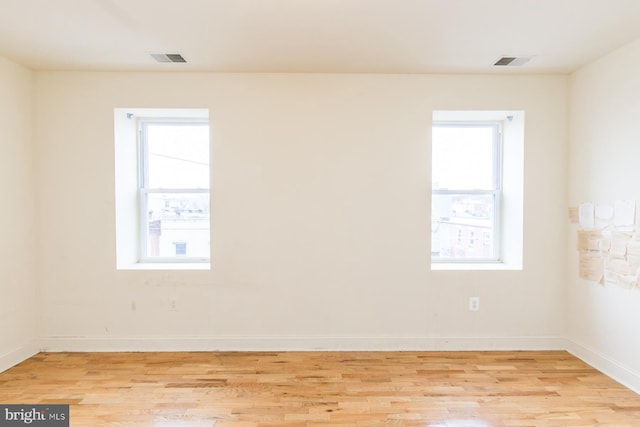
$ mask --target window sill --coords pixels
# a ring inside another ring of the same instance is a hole
[[[431,263],[431,271],[515,271],[522,270],[522,267],[518,265],[507,264],[498,262],[494,263],[459,263],[452,262],[448,263]]]
[[[211,263],[186,263],[138,263],[121,266],[116,267],[119,270],[211,270]]]

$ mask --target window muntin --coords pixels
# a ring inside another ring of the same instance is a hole
[[[140,262],[209,262],[210,252],[209,141],[209,128],[207,120],[185,119],[174,120],[160,119],[139,119],[140,146],[139,163],[139,180],[140,244]],[[175,242],[181,243],[178,251]]]
[[[432,262],[495,262],[500,260],[499,232],[500,228],[501,175],[501,128],[499,123],[493,122],[470,123],[454,122],[449,123],[435,122],[432,131]],[[482,240],[476,237],[483,236]]]

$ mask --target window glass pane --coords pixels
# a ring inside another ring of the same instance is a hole
[[[495,202],[493,194],[432,194],[432,259],[468,258],[475,259],[494,259],[494,218]]]
[[[147,188],[173,189],[178,188],[209,188],[209,125],[199,123],[187,124],[173,124],[148,122],[146,131],[147,143],[147,171],[148,175]]]
[[[148,193],[146,197],[147,223],[147,257],[152,258],[156,257],[167,258],[179,256],[184,257],[209,258],[210,248],[209,193]]]
[[[432,189],[466,190],[477,189],[487,190],[494,189],[495,182],[494,175],[494,126],[443,126],[439,125],[433,127],[432,142]]]

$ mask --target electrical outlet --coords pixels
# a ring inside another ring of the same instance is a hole
[[[480,298],[478,297],[469,297],[469,310],[472,311],[479,311],[480,307]]]

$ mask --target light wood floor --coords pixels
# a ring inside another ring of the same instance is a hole
[[[0,403],[70,403],[71,426],[151,426],[155,427],[200,426],[389,426],[454,427],[640,426],[640,396],[627,389],[565,352],[296,352],[274,353],[41,353],[0,375]]]

